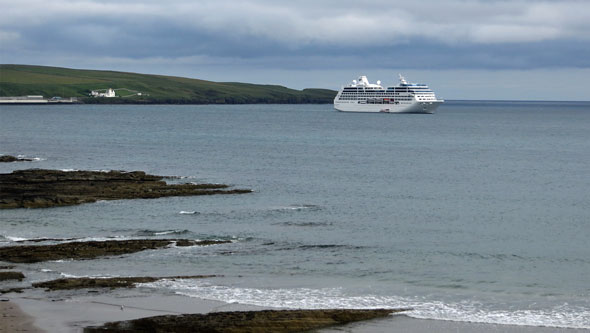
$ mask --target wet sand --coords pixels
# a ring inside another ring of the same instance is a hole
[[[34,325],[35,318],[34,318],[23,312],[17,304],[13,302],[9,301],[5,301],[7,298],[0,298],[0,332],[43,332],[39,328]]]

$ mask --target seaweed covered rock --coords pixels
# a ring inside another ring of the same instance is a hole
[[[22,272],[12,271],[8,271],[4,272],[0,272],[0,281],[11,280],[18,280],[20,281],[25,278],[24,274]]]
[[[102,326],[85,328],[84,332],[90,333],[97,332],[229,332],[233,333],[250,332],[300,332],[359,321],[385,317],[395,312],[400,312],[405,310],[377,309],[362,310],[348,309],[338,309],[336,310],[277,310],[230,312],[220,312],[205,314],[166,315],[125,321],[108,323]]]
[[[17,162],[32,161],[32,159],[16,157],[11,155],[0,155],[0,163],[3,162]]]
[[[110,240],[104,241],[70,242],[47,245],[28,245],[8,246],[0,247],[0,261],[4,261],[16,263],[32,263],[52,260],[73,259],[90,259],[102,256],[113,256],[166,247],[171,245],[182,246],[201,246],[228,243],[231,241],[217,240],[207,240],[201,241],[182,239],[133,239],[131,240]]]
[[[142,198],[146,199],[173,196],[182,196],[250,193],[250,189],[228,189],[229,185],[219,184],[168,184],[164,181],[162,176],[149,175],[142,171],[125,172],[121,171],[72,171],[33,169],[17,170],[7,174],[0,174],[0,208],[40,208],[73,205],[94,202],[98,200],[109,200]]]
[[[31,285],[36,288],[44,288],[48,290],[65,290],[91,288],[132,288],[139,283],[149,283],[165,279],[169,280],[186,279],[198,279],[216,277],[216,275],[194,275],[190,276],[179,276],[157,277],[121,277],[99,278],[92,278],[88,277],[78,278],[66,278],[34,283]]]

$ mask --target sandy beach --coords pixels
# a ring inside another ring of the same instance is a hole
[[[4,295],[3,299],[10,299],[10,302],[0,302],[3,319],[0,332],[82,332],[84,327],[101,325],[105,322],[127,320],[158,315],[219,312],[224,311],[251,311],[267,309],[250,305],[234,304],[175,295],[148,294],[138,290],[111,291],[104,294],[90,295],[65,296],[54,293],[48,293],[38,290],[31,290],[20,294],[12,293]],[[392,315],[388,318],[372,320],[339,326],[333,328],[318,330],[323,333],[349,332],[358,333],[401,332],[506,332],[513,333],[552,332],[573,333],[590,331],[582,329],[565,329],[546,327],[519,326],[417,319],[404,315]]]
[[[43,332],[33,324],[35,319],[22,311],[18,305],[14,302],[8,301],[8,299],[3,297],[4,298],[0,298],[0,332]]]

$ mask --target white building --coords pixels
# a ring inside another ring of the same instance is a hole
[[[114,89],[110,88],[109,88],[103,91],[104,90],[95,90],[91,91],[91,96],[96,97],[104,97],[109,98],[116,97],[116,95]]]

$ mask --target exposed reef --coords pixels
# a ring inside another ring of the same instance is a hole
[[[251,189],[228,189],[229,185],[219,184],[168,184],[164,181],[162,176],[149,175],[141,171],[126,172],[122,171],[111,171],[107,172],[95,171],[70,171],[35,169],[13,171],[9,174],[0,174],[0,208],[40,208],[73,205],[94,202],[98,200],[110,200],[144,198],[157,198],[171,196],[182,196],[250,193]]]
[[[20,162],[29,161],[33,161],[32,159],[16,157],[11,155],[0,155],[0,162]]]
[[[405,311],[403,310],[376,309],[366,310],[343,309],[341,310],[276,310],[233,312],[220,312],[205,314],[170,315],[142,318],[128,321],[112,322],[99,327],[88,327],[83,330],[88,333],[97,332],[229,332],[234,333],[251,332],[300,332],[353,322],[385,317],[395,312]]]
[[[0,272],[0,281],[11,280],[17,280],[22,281],[25,277],[23,273],[22,272],[12,271],[8,271],[4,272]]]
[[[92,278],[88,277],[78,278],[65,278],[35,283],[31,284],[34,288],[44,288],[47,290],[65,290],[91,288],[133,288],[138,283],[149,283],[164,279],[174,280],[179,279],[198,279],[216,277],[216,275],[195,275],[191,276],[179,276],[157,277],[123,277],[101,278]]]
[[[199,241],[183,239],[135,239],[131,240],[112,240],[102,241],[72,242],[48,245],[25,245],[0,247],[0,261],[4,261],[16,263],[32,263],[52,260],[73,259],[90,259],[102,256],[112,256],[133,253],[145,250],[162,248],[170,245],[183,246],[201,246],[228,243],[231,241],[217,240],[209,240]]]

